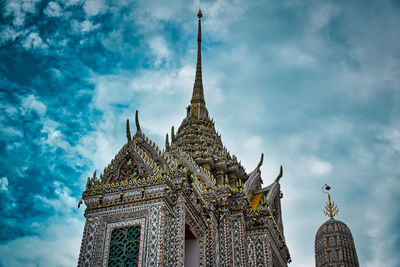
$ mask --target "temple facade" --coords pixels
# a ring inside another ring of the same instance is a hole
[[[259,164],[248,174],[235,156],[230,154],[223,144],[206,107],[202,78],[201,51],[201,24],[202,12],[198,12],[198,43],[196,71],[192,97],[189,105],[186,109],[186,115],[177,131],[172,127],[170,136],[166,136],[165,148],[161,149],[141,130],[137,110],[135,115],[136,133],[131,135],[129,120],[126,125],[127,141],[99,176],[94,172],[93,177],[88,178],[86,189],[83,193],[82,199],[86,206],[85,215],[86,219],[78,262],[78,266],[197,266],[216,266],[220,267],[241,266],[286,266],[291,261],[289,251],[285,241],[281,210],[281,199],[283,195],[280,189],[280,180],[282,176],[282,166],[270,185],[263,187],[260,168],[263,162],[262,154]]]

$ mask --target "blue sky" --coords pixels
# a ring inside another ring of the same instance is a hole
[[[226,147],[241,160],[249,173],[256,165],[262,152],[266,155],[262,168],[264,185],[271,184],[282,164],[285,172],[281,182],[284,197],[282,201],[285,236],[294,262],[289,266],[314,266],[314,236],[319,226],[327,219],[322,212],[327,197],[320,190],[325,182],[333,187],[332,197],[340,209],[337,219],[344,221],[352,230],[361,266],[400,266],[400,207],[400,43],[400,1],[370,1],[262,0],[256,1],[218,0],[201,2],[203,13],[203,79],[207,106]],[[65,1],[14,0],[0,2],[0,214],[0,266],[76,266],[84,223],[83,210],[76,208],[88,176],[95,170],[101,171],[125,142],[125,122],[139,108],[142,130],[163,148],[165,134],[180,124],[190,99],[194,80],[198,2],[161,0],[134,1],[76,0]]]

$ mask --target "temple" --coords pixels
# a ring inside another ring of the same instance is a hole
[[[160,149],[153,141],[149,139],[141,128],[137,110],[135,115],[136,133],[132,136],[128,119],[126,126],[127,141],[99,176],[94,172],[93,177],[88,178],[86,188],[80,202],[86,205],[85,215],[86,219],[78,262],[78,266],[183,266],[187,267],[208,266],[228,267],[233,266],[286,266],[291,260],[288,248],[285,241],[281,210],[281,199],[280,182],[283,172],[281,167],[276,178],[267,186],[263,188],[260,168],[263,162],[263,154],[255,169],[248,174],[235,156],[230,154],[223,144],[220,136],[216,131],[206,105],[202,77],[201,50],[201,23],[202,13],[200,9],[198,13],[197,63],[192,97],[186,111],[186,115],[176,132],[172,126],[170,136],[166,135],[165,150]]]

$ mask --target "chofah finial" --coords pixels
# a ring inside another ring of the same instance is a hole
[[[264,156],[263,152],[261,155],[260,162],[258,164],[257,168],[260,168],[262,166],[264,157]]]
[[[276,179],[275,180],[275,181],[279,181],[283,175],[283,168],[281,164],[280,169],[280,171]]]
[[[135,118],[135,122],[137,130],[137,133],[141,133],[141,130],[139,122],[138,114],[138,110],[136,110]]]
[[[126,126],[126,133],[128,142],[132,141],[131,140],[131,134],[130,130],[129,119],[127,119]]]

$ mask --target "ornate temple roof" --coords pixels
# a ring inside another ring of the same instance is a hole
[[[198,180],[200,190],[207,190],[216,186],[229,186],[237,190],[242,190],[251,202],[252,209],[262,209],[268,201],[272,203],[277,191],[279,191],[279,180],[282,175],[282,169],[277,179],[269,186],[262,188],[262,181],[260,168],[263,162],[263,154],[257,167],[251,172],[247,174],[236,156],[230,154],[222,143],[221,136],[216,132],[214,122],[209,116],[205,101],[202,77],[201,50],[201,23],[202,13],[200,9],[198,13],[197,61],[194,84],[190,104],[187,108],[187,113],[176,134],[172,126],[171,135],[171,145],[167,134],[166,138],[165,151],[161,150],[158,146],[143,133],[140,127],[137,110],[135,118],[136,132],[132,137],[130,131],[129,120],[127,120],[126,127],[127,142],[121,149],[110,163],[98,177],[94,174],[88,181],[87,189],[100,189],[108,185],[119,185],[144,179],[146,180],[158,178],[173,169],[179,167],[185,172],[190,172]]]

